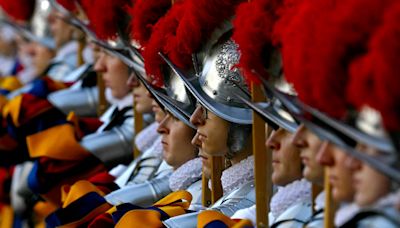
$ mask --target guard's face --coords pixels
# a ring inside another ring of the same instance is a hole
[[[15,52],[16,47],[15,42],[14,40],[8,40],[4,39],[0,34],[0,54],[4,56],[13,56]],[[4,30],[3,31],[4,33]]]
[[[322,165],[318,163],[316,158],[319,150],[322,144],[322,142],[315,134],[310,131],[302,124],[295,133],[293,137],[293,144],[298,148],[300,152],[300,156],[304,165],[303,176],[309,181],[315,184],[322,185],[324,176],[323,169]]]
[[[164,110],[162,110],[158,103],[154,100],[156,99],[152,99],[152,111],[154,112],[155,116],[155,121],[157,121],[159,123],[164,119],[166,114],[165,114]]]
[[[228,141],[229,124],[228,122],[220,118],[199,105],[196,109],[192,115],[190,120],[193,125],[197,127],[197,132],[195,136],[192,141],[192,144],[197,146],[199,149],[199,155],[202,159],[203,167],[203,172],[207,178],[211,178],[212,168],[212,156],[224,156],[228,153],[227,139]]]
[[[229,122],[217,116],[203,107],[202,106],[198,106],[192,115],[190,120],[197,128],[198,138],[201,143],[201,148],[204,153],[210,156],[224,156],[228,153],[228,148],[227,144],[229,128]]]
[[[142,113],[150,113],[152,110],[152,98],[150,98],[147,94],[147,90],[145,86],[139,81],[137,81],[137,82],[133,87],[133,93],[135,108],[137,112]]]
[[[48,67],[50,63],[50,62],[54,56],[54,51],[53,51],[42,45],[38,43],[32,43],[32,64],[35,69],[35,71],[36,75],[40,75],[44,73],[44,72]]]
[[[112,55],[108,54],[104,52],[101,52],[97,61],[94,68],[97,72],[101,73],[104,81],[107,88],[111,89],[112,96],[118,99],[122,99],[124,97],[129,94],[130,90],[126,83],[129,77],[129,71],[128,66],[123,63],[120,59]]]
[[[206,178],[210,179],[211,177],[212,169],[211,171],[212,163],[211,156],[210,156],[203,152],[203,151],[201,148],[201,142],[199,139],[199,135],[200,134],[196,133],[192,140],[192,145],[196,146],[198,148],[199,152],[199,156],[202,160],[202,169],[203,173],[206,177]]]
[[[358,205],[364,207],[373,205],[377,201],[384,196],[390,192],[390,179],[375,170],[368,165],[352,157],[348,157],[347,164],[353,171],[353,184],[355,192],[354,202]],[[366,146],[362,145],[358,145],[357,149],[366,153],[373,156],[379,154],[379,151],[371,147]]]
[[[275,185],[284,186],[294,181],[302,178],[301,160],[299,150],[292,142],[293,134],[281,128],[277,130],[272,132],[272,133],[266,142],[266,146],[272,150],[272,155],[273,167],[272,180]]]
[[[332,187],[332,191],[333,197],[336,201],[341,202],[352,202],[354,195],[354,189],[352,183],[352,170],[346,165],[346,161],[348,158],[347,154],[340,148],[328,142],[324,142],[318,154],[317,158],[320,163],[321,164],[327,167],[327,170],[329,174],[329,180]]]
[[[184,123],[169,113],[165,117],[161,122],[157,130],[162,135],[163,155],[164,160],[170,165],[176,169],[188,161],[196,157],[197,153],[197,148],[190,143],[195,133],[195,131]]]
[[[61,15],[57,12],[54,11],[50,13],[48,21],[49,21],[50,25],[50,30],[55,42],[57,48],[59,48],[68,42],[72,40],[74,31],[74,26],[70,25],[63,20]]]

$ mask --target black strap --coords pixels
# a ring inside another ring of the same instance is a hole
[[[133,109],[131,108],[133,107],[129,106],[122,109],[123,110],[118,110],[118,108],[115,108],[110,118],[110,120],[106,127],[105,126],[104,131],[110,130],[111,129],[116,126],[121,126],[127,118],[129,118],[133,116],[131,115],[124,115],[129,111]]]

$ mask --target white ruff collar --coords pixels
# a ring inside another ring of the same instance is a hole
[[[311,202],[311,184],[304,179],[296,180],[287,185],[283,187],[278,187],[278,191],[274,194],[271,200],[270,207],[271,205],[271,212],[274,218],[278,218],[280,215],[282,213],[290,207],[296,204],[303,202]]]
[[[396,190],[398,191],[392,192],[386,195],[379,199],[375,205],[373,206],[376,208],[391,207],[398,206],[400,203],[400,190]]]
[[[185,163],[176,170],[174,171],[169,180],[169,186],[172,191],[184,190],[186,189],[195,182],[201,179],[202,175],[202,163],[201,158],[195,158]]]
[[[224,195],[240,187],[245,184],[254,180],[254,156],[250,156],[245,159],[223,171],[221,179],[221,183],[223,188],[223,193]]]
[[[160,125],[156,121],[151,124],[138,133],[135,138],[135,144],[139,151],[143,152],[153,145],[154,141],[156,140],[159,135],[157,131],[158,126]]]

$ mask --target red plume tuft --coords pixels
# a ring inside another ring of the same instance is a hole
[[[248,83],[253,82],[260,83],[259,76],[268,76],[267,67],[269,60],[269,54],[273,51],[272,36],[274,25],[277,20],[277,11],[281,1],[275,0],[253,0],[255,1],[242,3],[236,10],[236,17],[233,22],[234,26],[234,31],[233,38],[238,45],[241,53],[240,61],[238,65],[242,70],[245,78]],[[256,71],[259,75],[255,74]]]
[[[386,130],[396,132],[400,132],[400,91],[397,86],[400,85],[400,70],[399,66],[400,52],[400,43],[398,42],[400,37],[400,28],[397,22],[400,20],[400,4],[397,3],[392,6],[388,7],[384,15],[384,19],[383,23],[375,33],[369,44],[369,54],[363,58],[370,60],[363,65],[367,70],[361,71],[354,70],[352,76],[353,88],[358,86],[359,90],[349,91],[349,95],[353,102],[360,106],[365,104],[377,109],[381,113]],[[368,80],[368,84],[364,83],[360,83],[360,78],[364,78],[364,81]],[[371,99],[363,99],[363,96]]]
[[[30,20],[32,16],[35,9],[35,2],[37,1],[29,0],[0,0],[0,5],[3,9],[8,15],[9,16],[15,20],[18,21],[26,22]]]
[[[394,0],[379,1],[371,0],[350,0],[338,5],[332,16],[332,21],[331,28],[325,25],[322,35],[317,42],[319,44],[316,49],[318,49],[309,61],[314,65],[315,74],[311,72],[313,76],[313,95],[317,101],[316,107],[334,117],[343,118],[349,106],[349,102],[344,95],[347,91],[348,81],[350,77],[351,65],[352,61],[362,61],[358,59],[367,53],[367,47],[368,41],[381,22],[384,11]],[[368,58],[363,61],[368,62]],[[368,85],[368,80],[364,81]]]
[[[162,86],[163,81],[162,72],[162,67],[164,63],[160,56],[157,54],[160,52],[166,53],[164,47],[167,41],[170,42],[170,38],[174,35],[177,27],[185,9],[184,2],[179,2],[174,4],[168,13],[158,21],[154,27],[153,31],[146,47],[144,48],[143,57],[145,61],[145,69],[147,74],[156,86]]]
[[[400,45],[399,41],[400,35],[400,28],[398,23],[400,19],[400,4],[396,2],[396,6],[391,9],[385,16],[385,25],[380,29],[372,43],[371,47],[375,66],[376,66],[374,74],[376,83],[376,90],[377,98],[380,102],[378,108],[381,112],[383,117],[386,130],[400,132],[400,91],[398,87],[400,84],[400,71],[399,67],[400,51]]]
[[[145,46],[150,38],[152,31],[153,27],[162,16],[165,15],[172,5],[170,0],[151,0],[153,1],[145,0],[137,0],[134,5],[134,6],[129,9],[129,13],[132,18],[132,29],[131,33],[133,38],[141,44],[141,46]]]
[[[289,81],[294,83],[300,97],[307,103],[333,117],[340,119],[344,117],[347,111],[349,103],[345,96],[349,77],[349,67],[352,62],[366,53],[368,40],[381,21],[381,16],[385,9],[393,0],[380,1],[370,0],[350,0],[334,5],[334,1],[305,0],[297,14],[298,19],[292,19],[282,36],[282,42],[285,73]]]
[[[157,54],[159,52],[166,54],[171,60],[175,64],[182,69],[186,69],[192,66],[192,54],[200,50],[202,46],[207,41],[218,26],[221,26],[224,20],[228,20],[234,15],[234,11],[237,5],[244,0],[211,0],[184,0],[186,1],[176,3],[167,14],[165,17],[159,20],[154,28],[154,31],[144,51],[145,65],[147,73],[158,82],[162,81],[161,69],[163,62]]]
[[[300,99],[304,102],[311,105],[314,103],[311,92],[311,80],[309,75],[307,75],[312,66],[305,60],[310,58],[310,49],[315,48],[313,45],[314,33],[311,31],[317,31],[315,23],[318,18],[320,9],[316,6],[312,0],[305,0],[300,3],[293,4],[289,1],[285,4],[283,12],[275,28],[275,32],[278,34],[281,45],[282,58],[285,76],[288,82],[293,84]],[[322,11],[321,14],[325,14]]]
[[[166,49],[172,62],[181,68],[186,69],[192,65],[192,54],[198,52],[204,44],[204,42],[209,40],[214,31],[221,26],[224,21],[229,20],[234,16],[235,10],[239,3],[243,2],[245,0],[187,0],[185,3],[185,10],[174,37],[173,35],[167,44]]]
[[[129,6],[130,2],[129,0],[83,0],[82,3],[83,8],[87,11],[86,13],[90,22],[91,27],[100,39],[110,39],[115,38],[116,34],[117,34],[118,26],[125,23],[126,17],[125,9]]]

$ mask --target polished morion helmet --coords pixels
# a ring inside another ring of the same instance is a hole
[[[31,2],[29,4],[25,4],[21,1],[14,1],[20,3],[22,8],[33,8],[31,9],[24,9],[27,13],[24,17],[13,12],[7,12],[7,9],[4,9],[9,16],[4,21],[13,27],[17,33],[21,35],[25,38],[33,42],[36,42],[52,50],[56,49],[55,41],[52,37],[50,30],[50,24],[48,20],[49,15],[51,10],[49,0],[36,0]],[[29,12],[33,12],[30,16]]]
[[[195,69],[201,69],[198,73],[190,76],[178,71],[177,71],[187,88],[193,95],[201,105],[212,112],[216,115],[230,123],[230,127],[228,135],[228,143],[229,151],[226,157],[231,158],[245,147],[248,137],[251,133],[252,115],[252,111],[238,96],[250,99],[250,93],[247,85],[238,68],[235,67],[239,60],[240,56],[237,45],[230,39],[231,30],[218,37],[216,42],[211,42],[204,52],[198,54],[193,57]]]
[[[243,3],[236,9],[236,16],[233,21],[234,27],[233,39],[238,43],[241,56],[238,66],[242,72],[248,84],[258,85],[261,82],[263,86],[270,85],[278,89],[292,95],[296,95],[293,87],[287,83],[282,73],[282,58],[277,46],[272,40],[272,32],[276,22],[279,17],[277,16],[278,10],[282,5],[280,1],[255,0],[255,1]],[[294,132],[297,128],[298,124],[292,116],[285,109],[281,102],[270,94],[265,87],[266,102],[256,102],[258,103],[249,102],[245,97],[238,97],[261,116],[273,129],[282,128],[290,132]]]
[[[36,0],[36,4],[34,13],[31,22],[30,26],[30,30],[25,30],[24,36],[32,41],[37,42],[46,47],[50,49],[55,50],[56,46],[54,39],[52,37],[50,30],[50,24],[48,20],[49,15],[51,10],[50,5],[48,0]]]
[[[250,92],[238,68],[234,66],[239,62],[240,54],[237,49],[237,45],[229,38],[230,32],[224,34],[205,54],[201,61],[201,54],[197,57],[194,58],[198,69],[203,69],[196,75],[190,77],[180,74],[180,75],[189,91],[194,95],[200,104],[221,118],[231,123],[243,125],[248,125],[252,123],[252,115],[251,111],[243,101],[237,98],[237,94],[249,99]]]

